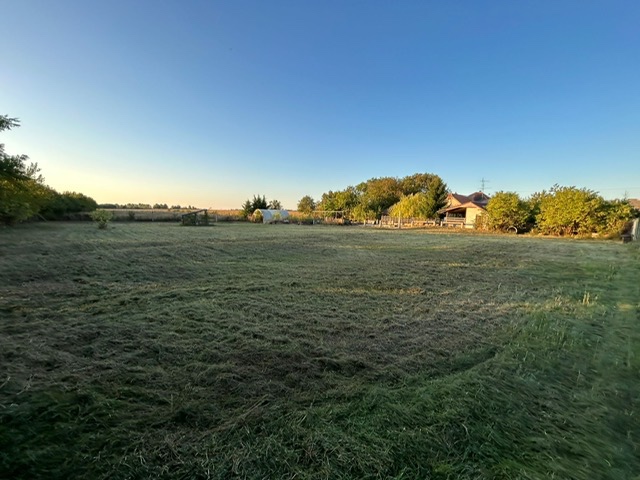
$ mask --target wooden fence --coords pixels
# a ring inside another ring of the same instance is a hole
[[[433,219],[428,220],[413,218],[402,218],[386,215],[381,217],[378,225],[382,227],[397,228],[414,228],[430,226],[436,226],[440,225],[440,221]]]

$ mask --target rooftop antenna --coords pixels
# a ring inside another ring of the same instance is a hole
[[[481,187],[480,191],[484,193],[485,192],[485,188],[486,184],[490,182],[490,180],[488,180],[483,177],[481,180]]]

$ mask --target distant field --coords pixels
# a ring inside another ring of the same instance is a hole
[[[235,224],[191,228],[169,223],[117,223],[102,232],[91,223],[48,223],[0,230],[0,478],[158,478],[345,479],[349,478],[444,479],[623,479],[640,478],[640,249],[634,244],[348,227]]]
[[[112,213],[113,221],[146,221],[169,222],[179,222],[183,214],[197,209],[105,209]],[[211,216],[211,222],[221,221],[238,220],[242,218],[242,210],[215,210],[209,209],[208,212]]]
[[[121,208],[119,209],[105,209],[112,213],[113,220],[118,222],[123,221],[141,221],[174,222],[179,222],[183,214],[196,209],[127,209]],[[238,209],[208,209],[211,223],[220,222],[245,220],[242,215],[242,210]],[[293,210],[289,210],[289,215],[292,220],[298,220],[302,218],[309,218],[309,216]]]

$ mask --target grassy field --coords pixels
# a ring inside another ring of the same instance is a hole
[[[104,209],[111,213],[113,221],[117,222],[124,221],[178,222],[180,222],[183,214],[201,209],[131,209],[119,208],[121,209]],[[208,212],[211,217],[211,222],[222,221],[232,221],[242,219],[242,210],[213,210],[209,209]]]
[[[117,479],[158,478],[343,479],[352,478],[441,479],[639,479],[640,475],[640,254],[639,245],[520,237],[290,225],[219,224],[214,227],[186,228],[171,224],[119,223],[102,232],[91,223],[49,223],[0,230],[0,478],[66,478]]]

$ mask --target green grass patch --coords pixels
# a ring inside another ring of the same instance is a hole
[[[0,231],[0,478],[322,478],[545,479],[639,478],[640,249],[616,243],[314,226],[229,224],[210,229],[185,229],[169,224],[117,224],[102,232],[89,224],[48,223]]]

